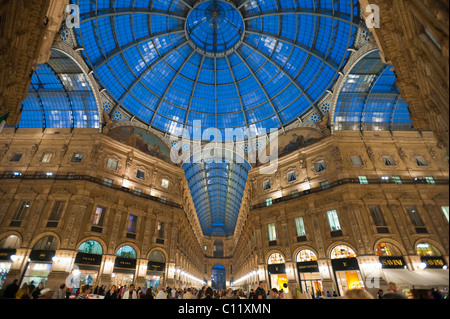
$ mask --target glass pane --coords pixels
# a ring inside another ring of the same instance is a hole
[[[273,223],[268,225],[269,241],[273,241],[277,239],[276,230],[275,224]]]
[[[305,236],[306,234],[303,218],[301,217],[295,219],[297,234],[297,236]]]
[[[336,210],[332,210],[327,212],[328,218],[329,223],[331,231],[333,231],[340,230],[341,228],[339,221],[339,218]]]

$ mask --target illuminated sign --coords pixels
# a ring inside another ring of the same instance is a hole
[[[429,269],[441,269],[447,264],[443,258],[441,257],[423,257],[422,255],[421,260],[421,261],[427,265],[426,268]]]
[[[406,264],[403,257],[380,256],[379,259],[380,263],[381,263],[383,268],[386,269],[394,269],[399,268],[404,269],[406,265]]]
[[[317,261],[311,261],[307,262],[297,262],[297,268],[299,273],[304,273],[319,272],[319,267]]]

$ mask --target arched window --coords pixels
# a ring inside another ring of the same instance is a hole
[[[270,255],[268,259],[268,264],[281,264],[285,263],[285,259],[284,258],[281,254],[277,253],[274,253]]]
[[[103,249],[101,245],[96,241],[90,240],[84,242],[79,246],[78,251],[79,252],[91,254],[95,254],[102,255],[103,253]]]
[[[379,244],[378,243],[376,251],[378,256],[402,256],[402,254],[399,248],[393,244],[387,242],[383,242]]]
[[[14,235],[11,235],[7,237],[0,241],[0,249],[16,249],[20,247],[20,240],[18,236]]]
[[[50,235],[42,238],[34,245],[33,250],[54,250],[58,249],[58,242],[55,237],[54,237]]]
[[[116,254],[117,257],[121,257],[126,258],[136,259],[137,257],[136,251],[130,246],[129,245],[125,245],[125,246],[120,247]]]
[[[356,257],[356,255],[355,251],[351,248],[345,245],[339,245],[335,247],[334,247],[332,251],[331,252],[331,259],[347,258],[351,258]]]
[[[154,250],[150,255],[149,257],[149,261],[161,263],[165,263],[165,256],[162,252],[158,250]]]
[[[296,261],[299,262],[315,261],[318,259],[316,255],[312,250],[306,249],[301,249],[297,255]]]
[[[416,247],[417,254],[420,256],[426,257],[431,256],[442,256],[438,248],[431,244],[422,242],[424,243],[419,243]]]

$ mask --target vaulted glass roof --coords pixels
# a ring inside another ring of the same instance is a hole
[[[72,59],[63,53],[53,50],[48,64],[39,65],[33,74],[27,98],[22,102],[22,114],[18,127],[25,128],[99,128],[99,116],[97,104],[91,87],[85,75]]]
[[[410,115],[407,103],[403,100],[396,84],[396,76],[391,65],[387,65],[381,60],[378,49],[363,57],[359,63],[355,66],[347,77],[345,82],[339,94],[335,110],[334,119],[334,129],[339,130],[373,130],[377,131],[382,130],[409,130],[413,129],[410,118]]]
[[[226,161],[218,157],[196,163],[186,163],[183,166],[202,230],[205,235],[212,236],[229,236],[233,235],[236,223],[240,209],[246,183],[251,166],[241,158],[235,158],[234,160]]]
[[[286,126],[312,109],[336,80],[350,53],[348,49],[353,46],[359,25],[359,0],[208,0],[204,1],[188,0],[71,0],[75,4],[79,5],[81,14],[81,28],[76,30],[85,59],[99,81],[115,100],[119,108],[124,109],[146,124],[164,132],[181,136],[185,127],[191,135],[194,125],[204,128],[215,127],[223,131],[227,128],[247,128],[252,126],[254,134],[260,134],[271,128]]]

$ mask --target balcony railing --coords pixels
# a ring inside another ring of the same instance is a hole
[[[359,178],[346,178],[333,182],[329,183],[329,187],[327,189],[323,189],[321,186],[300,192],[277,198],[272,200],[269,206],[266,201],[252,206],[249,208],[252,210],[274,205],[278,203],[284,202],[305,196],[310,194],[328,191],[333,188],[343,185],[350,184],[357,184],[363,187],[366,185],[372,185],[376,184],[381,185],[409,185],[425,184],[430,185],[449,185],[449,179],[435,179],[433,184],[425,179],[417,178],[419,179],[402,179],[402,183],[397,183],[391,179],[387,180],[377,179],[368,179],[366,184],[361,184]]]
[[[182,209],[183,209],[183,206],[177,203],[171,202],[164,198],[161,198],[142,193],[135,192],[128,188],[122,186],[110,184],[105,185],[104,180],[96,178],[91,176],[85,175],[42,175],[2,174],[0,176],[0,180],[43,180],[50,181],[48,180],[61,181],[72,181],[76,180],[81,181],[85,181],[96,184],[115,190],[121,191],[130,194],[130,195],[150,200],[161,203],[161,204]]]

